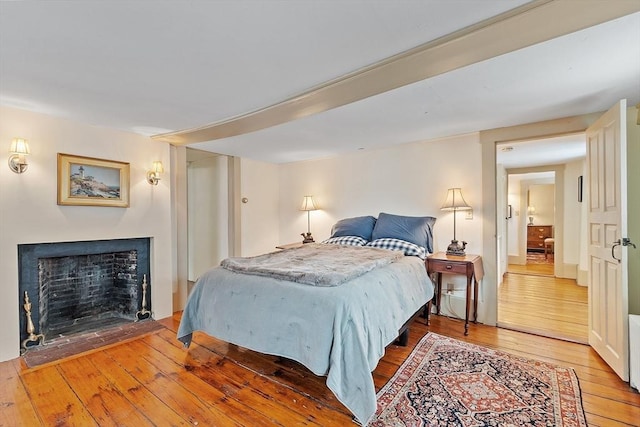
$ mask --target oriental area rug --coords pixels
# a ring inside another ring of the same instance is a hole
[[[390,381],[377,393],[377,412],[368,426],[461,426],[465,427],[480,426],[586,426],[577,377],[573,369],[511,355],[507,353],[467,343],[429,332],[419,343]]]

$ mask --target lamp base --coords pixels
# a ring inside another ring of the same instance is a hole
[[[311,234],[311,232],[306,232],[308,233],[301,233],[301,234],[303,237],[303,242],[301,243],[311,243],[315,242]]]
[[[462,241],[461,243],[457,240],[453,239],[455,240],[452,240],[449,246],[448,246],[446,254],[449,255],[461,256],[465,256],[465,250],[467,243],[466,241]]]

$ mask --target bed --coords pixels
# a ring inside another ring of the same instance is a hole
[[[389,237],[382,238],[365,228],[364,237],[353,234],[335,235],[343,233],[354,233],[353,227],[341,232],[338,221],[328,241],[249,258],[230,258],[217,267],[211,269],[198,279],[184,310],[177,336],[188,348],[194,331],[202,331],[219,339],[259,352],[288,358],[301,363],[316,375],[327,377],[327,386],[361,424],[366,425],[376,409],[376,397],[372,373],[386,348],[406,325],[433,297],[433,285],[426,272],[422,255],[410,255],[415,248],[405,245],[408,241]],[[317,270],[307,265],[319,257],[318,264],[326,267]],[[390,244],[397,249],[399,240],[403,243],[400,252],[387,250]],[[428,251],[430,241],[425,241],[423,255]],[[380,247],[370,244],[385,238]],[[348,264],[354,264],[356,272],[353,276]],[[429,239],[434,220],[430,220]]]

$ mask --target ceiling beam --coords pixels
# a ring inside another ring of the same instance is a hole
[[[640,2],[624,0],[581,0],[535,0],[522,6],[419,46],[315,87],[305,92],[273,105],[245,114],[196,128],[151,136],[153,139],[179,145],[215,140],[249,133],[329,110],[485,60],[640,11]]]

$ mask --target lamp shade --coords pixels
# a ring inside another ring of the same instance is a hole
[[[313,197],[308,195],[309,196],[304,196],[300,209],[302,211],[310,211],[317,210],[317,208],[314,202]]]
[[[22,138],[14,138],[11,143],[9,152],[12,154],[25,155],[31,154],[30,153],[29,146],[27,140],[26,140]]]
[[[164,171],[163,165],[161,161],[154,161],[152,165],[152,171],[157,174],[161,174],[165,172]]]
[[[449,188],[447,194],[446,199],[444,203],[441,208],[441,210],[447,211],[468,210],[473,209],[466,202],[463,197],[460,188]]]

